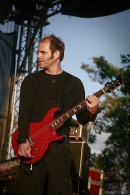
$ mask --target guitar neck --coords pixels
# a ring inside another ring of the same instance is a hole
[[[49,125],[51,129],[57,128],[63,125],[66,120],[70,118],[75,114],[77,113],[84,108],[88,106],[86,106],[86,102],[85,100],[83,101],[68,111],[56,119]],[[105,88],[100,89],[100,90],[93,94],[94,95],[99,98],[102,95],[106,93],[110,93],[111,92],[121,85],[122,83],[122,78],[119,78],[109,83],[106,83],[104,87]]]
[[[53,129],[57,128],[63,125],[65,121],[69,119],[74,115],[83,109],[87,106],[86,103],[86,102],[84,99],[83,101],[79,103],[79,104],[75,106],[71,109],[56,119],[50,124],[50,128]],[[105,93],[106,92],[102,89],[93,94],[97,97],[99,97]]]
[[[106,93],[104,90],[105,89],[100,89],[100,90],[93,94],[94,95],[98,98],[102,95]]]

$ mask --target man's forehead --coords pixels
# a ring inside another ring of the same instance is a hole
[[[44,39],[46,40],[43,40],[39,43],[47,44],[45,43],[50,44],[50,40],[48,39]]]
[[[50,47],[50,41],[42,41],[44,42],[40,42],[38,47]]]

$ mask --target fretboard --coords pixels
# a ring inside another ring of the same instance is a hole
[[[50,124],[50,128],[53,129],[57,128],[64,124],[66,120],[70,119],[70,118],[81,110],[85,108],[85,107],[87,108],[86,102],[85,100],[79,103],[79,104],[75,106],[71,109],[56,119]],[[106,92],[102,89],[101,89],[95,93],[93,94],[97,97],[99,97],[105,93]]]

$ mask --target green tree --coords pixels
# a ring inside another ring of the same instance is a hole
[[[106,94],[104,100],[100,103],[101,110],[101,114],[99,114],[96,120],[93,125],[93,130],[96,129],[96,133],[100,133],[104,132],[109,134],[108,138],[105,143],[105,149],[99,155],[93,154],[92,157],[91,166],[94,166],[95,168],[104,170],[105,177],[112,179],[119,179],[125,182],[130,182],[130,86],[130,54],[126,55],[121,55],[121,60],[122,66],[120,69],[112,64],[108,63],[103,56],[99,57],[93,57],[94,66],[86,64],[82,64],[81,68],[86,71],[92,81],[97,82],[101,84],[114,80],[117,78],[121,77],[123,81],[123,85],[117,90],[110,94],[111,95]],[[90,132],[90,137],[92,136]],[[93,140],[94,141],[97,139]]]

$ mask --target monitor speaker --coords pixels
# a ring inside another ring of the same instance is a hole
[[[70,148],[72,153],[72,157],[71,162],[72,163],[71,168],[71,176],[72,180],[73,194],[80,195],[87,194],[88,186],[88,177],[89,171],[90,153],[90,147],[83,141],[77,141],[71,140],[70,143]]]

